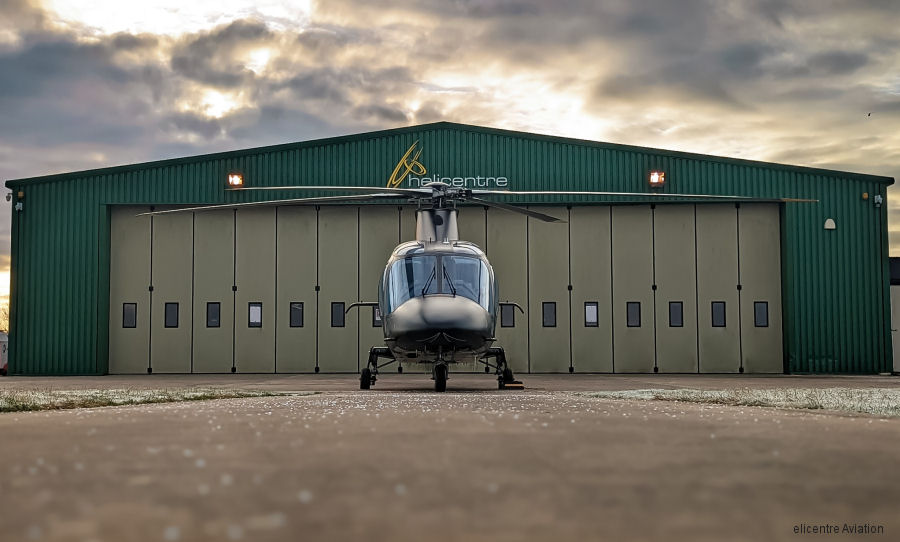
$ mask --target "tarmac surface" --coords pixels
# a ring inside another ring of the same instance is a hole
[[[522,375],[526,391],[499,391],[489,375],[451,375],[447,393],[435,394],[425,376],[385,374],[372,391],[360,392],[352,375],[242,375],[0,379],[0,389],[149,388],[202,386],[316,392],[308,395],[24,413],[0,414],[0,540],[149,540],[689,540],[900,539],[900,420],[834,413],[652,401],[607,400],[580,396],[572,392],[647,388],[822,387],[898,387],[898,377],[642,375]],[[794,534],[797,530],[843,524],[882,527],[882,534]]]

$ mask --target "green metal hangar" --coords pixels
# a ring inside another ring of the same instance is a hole
[[[415,238],[414,209],[402,203],[283,206],[137,217],[150,209],[330,194],[275,191],[227,192],[229,181],[247,187],[298,185],[414,186],[433,180],[479,189],[616,191],[648,195],[562,198],[535,195],[515,200],[567,221],[552,225],[502,210],[470,207],[460,209],[460,236],[485,248],[500,283],[500,298],[520,304],[526,311],[503,310],[495,333],[516,372],[729,373],[873,373],[891,371],[891,343],[886,191],[890,178],[560,138],[442,122],[379,132],[6,182],[13,193],[10,373],[23,374],[355,372],[364,365],[369,346],[383,344],[379,316],[369,307],[343,314],[349,302],[373,300],[386,260],[395,244]],[[743,196],[739,201],[676,198],[667,193]]]

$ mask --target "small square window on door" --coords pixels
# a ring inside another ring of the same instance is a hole
[[[627,327],[641,327],[641,311],[640,302],[626,302],[626,315]]]
[[[303,302],[291,302],[289,308],[289,319],[290,327],[304,327],[304,306]]]
[[[599,319],[598,302],[585,302],[584,305],[584,323],[585,327],[599,327]]]
[[[255,328],[260,328],[263,326],[262,317],[262,302],[250,302],[248,305],[248,327]]]
[[[556,327],[557,323],[556,302],[542,302],[542,323],[543,327]]]
[[[331,302],[331,327],[345,327],[345,302]]]
[[[122,328],[136,328],[137,318],[137,303],[123,303],[123,321]]]
[[[218,328],[221,324],[221,306],[219,302],[208,302],[206,308],[206,327],[213,328]]]
[[[683,302],[679,301],[669,302],[669,327],[683,327]]]
[[[500,313],[501,327],[515,327],[515,305],[510,305],[505,304],[500,306]]]
[[[768,303],[763,301],[754,302],[754,323],[755,327],[769,327],[768,307]]]
[[[380,308],[377,306],[372,306],[372,327],[382,327],[383,323]]]
[[[726,304],[722,301],[713,301],[711,305],[712,327],[726,327]]]
[[[179,315],[178,316],[179,307],[177,302],[167,302],[164,306],[164,326],[167,328],[177,328]]]

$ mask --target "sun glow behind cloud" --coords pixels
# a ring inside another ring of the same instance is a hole
[[[257,0],[250,2],[239,0],[149,0],[141,2],[123,2],[119,0],[93,0],[89,2],[78,0],[43,0],[43,6],[54,14],[55,22],[64,26],[83,26],[101,34],[111,34],[119,32],[144,33],[173,36],[210,29],[237,19],[255,19],[264,21],[273,28],[283,30],[294,30],[302,28],[308,23],[311,10],[311,0]]]

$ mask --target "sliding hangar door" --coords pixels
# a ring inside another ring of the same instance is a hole
[[[524,315],[509,304],[502,308],[495,335],[517,372],[727,373],[732,372],[783,372],[779,206],[775,203],[541,207],[541,211],[566,220],[563,224],[548,224],[506,211],[473,207],[460,209],[460,236],[485,248],[500,284],[500,298],[524,307]],[[110,326],[109,373],[187,373],[356,372],[364,365],[370,345],[383,345],[379,316],[370,306],[343,314],[349,302],[375,300],[377,284],[393,246],[414,236],[414,210],[383,206],[332,206],[229,210],[138,217],[147,207],[116,207],[111,212]]]

